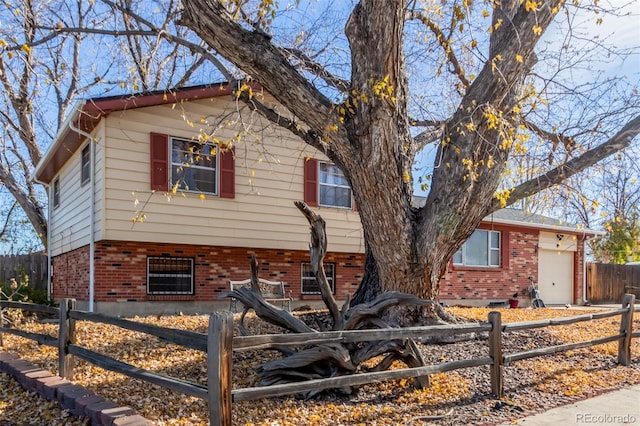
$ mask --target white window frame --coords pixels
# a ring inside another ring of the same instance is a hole
[[[83,185],[90,181],[91,177],[90,173],[91,153],[90,146],[88,143],[81,151],[81,185]],[[86,153],[86,163],[85,160],[85,151]]]
[[[194,290],[195,276],[194,259],[192,258],[173,257],[153,256],[149,256],[147,259],[147,294],[154,295],[194,295]],[[150,263],[155,260],[162,260],[166,262],[188,262],[189,266],[189,273],[170,272],[164,273],[159,271],[153,272],[150,271]],[[161,285],[159,284],[152,284],[152,278],[176,278],[176,290],[152,290],[152,285]],[[186,278],[189,280],[189,290],[177,290],[178,286],[178,280],[182,280]]]
[[[353,209],[353,199],[352,190],[348,184],[346,185],[331,183],[326,183],[322,182],[322,174],[327,172],[322,172],[322,167],[323,165],[336,167],[336,168],[344,178],[344,173],[332,163],[318,161],[318,205],[325,207],[329,207],[349,209]],[[321,186],[335,188],[348,189],[349,193],[349,197],[348,198],[349,202],[349,206],[331,204],[323,203],[322,196]]]
[[[182,184],[178,185],[178,190],[181,191],[193,193],[202,193],[212,195],[219,195],[219,185],[220,187],[219,158],[220,150],[218,144],[208,143],[201,143],[197,141],[178,137],[170,137],[168,146],[169,152],[169,160],[170,164],[169,173],[169,179],[170,189],[174,188],[178,179],[174,177],[174,168],[178,169],[183,168],[206,170],[209,171],[213,170],[214,179],[215,179],[213,191],[204,191],[196,188],[186,187]],[[174,142],[185,142],[189,144],[193,144],[197,146],[208,147],[215,151],[215,160],[211,166],[203,166],[190,164],[187,162],[174,162],[173,153]]]
[[[472,264],[470,258],[472,257],[467,254],[467,250],[473,250],[473,247],[470,247],[468,239],[462,246],[453,256],[453,264],[457,266],[482,267],[489,268],[497,268],[501,267],[502,257],[501,249],[502,247],[502,235],[500,231],[496,231],[483,229],[476,229],[473,234],[480,232],[487,233],[487,245],[486,249],[487,253],[486,264]],[[497,239],[498,247],[492,246],[492,241],[494,240],[493,235],[497,235]],[[492,259],[494,253],[497,253],[497,263],[493,262]]]
[[[53,207],[56,208],[60,205],[60,180],[61,179],[57,178],[53,180],[52,196],[53,200],[52,201]]]
[[[321,293],[314,277],[312,268],[311,263],[307,262],[303,262],[301,265],[301,294],[308,295],[320,295]],[[335,294],[335,279],[336,263],[324,263],[325,272],[326,276],[331,288],[332,294]],[[311,291],[305,290],[305,284],[318,288],[318,291]]]

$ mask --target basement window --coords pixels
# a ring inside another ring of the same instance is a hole
[[[312,267],[310,263],[302,263],[301,268],[301,294],[321,294],[320,288],[314,275]],[[331,288],[331,292],[335,294],[335,263],[324,263],[324,269],[329,284]]]
[[[194,294],[194,264],[193,259],[189,258],[165,257],[147,257],[147,294]]]

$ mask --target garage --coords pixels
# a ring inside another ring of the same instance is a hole
[[[538,258],[538,287],[542,298],[546,305],[556,305],[573,304],[574,268],[574,255],[577,249],[576,241],[574,236],[567,236],[555,233],[541,232],[540,234]]]

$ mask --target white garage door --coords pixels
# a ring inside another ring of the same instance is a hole
[[[573,293],[573,278],[574,280],[573,266],[574,252],[540,249],[539,252],[539,259],[538,284],[542,299],[546,305],[573,303],[572,297]]]

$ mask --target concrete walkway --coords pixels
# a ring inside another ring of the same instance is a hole
[[[505,426],[514,424],[526,426],[553,426],[576,425],[640,425],[640,384],[607,393],[575,403],[549,410],[545,412],[520,419],[515,423],[504,423],[500,426]]]

